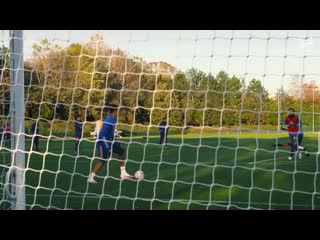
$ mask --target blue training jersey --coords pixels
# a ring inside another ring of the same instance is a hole
[[[81,137],[83,124],[84,123],[76,121],[75,124],[75,132],[77,137]]]
[[[166,121],[162,121],[159,126],[160,133],[163,134],[168,134],[169,127],[167,126],[167,122]]]
[[[98,139],[105,139],[109,141],[113,141],[114,140],[115,130],[116,122],[117,122],[116,118],[112,116],[112,114],[108,115],[103,123],[103,125],[99,133]]]

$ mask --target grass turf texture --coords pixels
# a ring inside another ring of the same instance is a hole
[[[82,139],[78,156],[74,151],[74,141],[69,139],[42,139],[39,144],[40,152],[30,151],[31,140],[26,140],[26,209],[161,209],[220,209],[320,209],[320,162],[316,154],[317,150],[317,135],[305,134],[304,144],[312,154],[308,157],[291,161],[287,159],[290,149],[286,147],[275,147],[271,145],[277,141],[284,143],[288,142],[287,134],[227,134],[211,133],[207,134],[191,133],[185,135],[178,134],[169,136],[169,145],[167,149],[159,148],[159,139],[156,135],[146,138],[142,136],[126,137],[121,139],[122,144],[127,150],[128,161],[126,167],[128,172],[132,174],[141,168],[145,173],[145,180],[141,181],[131,180],[120,180],[119,164],[116,159],[110,160],[97,176],[98,185],[87,185],[87,177],[98,160],[98,156],[94,151],[94,139]],[[0,183],[0,209],[10,209],[10,202],[4,195],[4,174],[10,164],[8,150],[2,149],[1,154],[0,171],[2,175]]]

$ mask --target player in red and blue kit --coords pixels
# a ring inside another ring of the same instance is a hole
[[[307,148],[302,146],[302,142],[303,140],[304,134],[302,130],[302,126],[303,126],[301,119],[300,121],[300,132],[298,134],[298,155],[300,159],[302,158],[302,154],[306,155],[304,156],[308,156],[310,155],[308,151],[307,152]],[[287,143],[283,143],[273,144],[273,146],[286,147],[291,147],[291,143],[289,142]],[[281,130],[286,131],[288,131],[288,128],[286,128],[282,127]]]
[[[293,108],[289,108],[289,113],[285,120],[285,124],[288,128],[290,142],[291,152],[289,157],[287,158],[290,160],[292,160],[295,154],[297,153],[298,149],[298,137],[300,132],[302,132],[301,129],[301,122],[299,116],[295,115],[295,111]]]

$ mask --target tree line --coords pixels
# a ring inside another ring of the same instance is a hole
[[[215,75],[193,68],[183,71],[165,62],[147,62],[138,57],[133,57],[120,49],[111,49],[105,42],[100,34],[95,34],[87,44],[73,43],[66,47],[54,44],[45,39],[38,43],[33,45],[33,55],[25,60],[25,90],[26,118],[32,119],[43,118],[49,120],[57,119],[64,120],[74,120],[77,115],[88,121],[94,121],[105,117],[104,108],[110,104],[117,104],[121,106],[119,122],[130,123],[136,123],[146,125],[153,124],[157,125],[163,118],[168,118],[170,125],[181,126],[229,126],[252,125],[278,125],[278,111],[286,114],[288,107],[294,107],[297,112],[304,111],[304,121],[309,122],[313,120],[315,112],[320,112],[320,92],[318,86],[313,82],[304,84],[302,88],[303,94],[298,95],[294,92],[287,92],[280,88],[278,94],[271,97],[259,79],[251,79],[248,84],[241,78],[234,76],[229,76],[227,72],[221,71]],[[0,63],[1,74],[0,105],[0,115],[7,115],[9,110],[10,88],[9,65],[8,54],[3,54]],[[3,48],[1,52],[8,53],[8,49]]]

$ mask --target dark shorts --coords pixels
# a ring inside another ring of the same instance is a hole
[[[97,147],[97,151],[98,151],[101,158],[106,161],[107,160],[108,160],[110,152],[120,155],[124,154],[125,153],[125,149],[121,147],[120,142],[108,143],[104,141],[98,141],[96,145]]]

